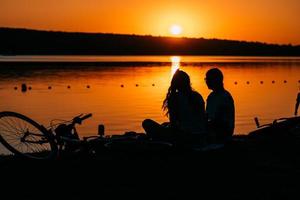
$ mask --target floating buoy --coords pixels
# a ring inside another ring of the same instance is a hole
[[[285,81],[284,79],[284,83],[287,83],[286,79]]]
[[[250,84],[249,80],[248,82],[247,80],[246,84]]]
[[[122,89],[124,86],[122,83],[121,85]]]
[[[33,88],[30,86],[29,85],[28,90],[31,90]]]
[[[273,80],[272,83],[273,84],[276,82]]]
[[[140,85],[137,84],[134,86],[138,87]]]
[[[26,92],[27,90],[27,86],[24,82],[21,86],[21,90],[22,92]]]
[[[48,89],[51,90],[53,88],[50,86],[48,86]]]
[[[300,80],[298,80],[298,83],[300,83]]]
[[[262,84],[265,82],[261,81],[259,82]]]
[[[152,84],[152,86],[155,86],[155,84]]]
[[[72,87],[69,85],[66,87],[69,89]]]
[[[88,90],[90,87],[90,85],[87,85]]]
[[[17,90],[19,88],[15,87],[14,86],[14,90]]]
[[[235,80],[234,84],[237,85],[237,82]]]

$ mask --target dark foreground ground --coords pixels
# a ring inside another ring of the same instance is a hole
[[[106,153],[98,157],[92,158],[75,157],[52,161],[27,161],[9,157],[0,159],[0,192],[0,198],[15,196],[26,199],[60,199],[64,198],[71,199],[170,199],[178,198],[185,199],[300,199],[300,143],[296,140],[286,137],[279,137],[274,139],[256,139],[254,143],[250,138],[247,142],[235,142],[224,149],[207,152],[172,151],[144,152],[127,152],[121,151]]]

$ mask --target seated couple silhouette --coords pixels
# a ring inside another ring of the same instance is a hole
[[[147,119],[143,121],[142,125],[148,136],[154,140],[159,140],[172,141],[178,143],[188,143],[202,145],[217,143],[218,144],[224,144],[230,140],[234,132],[235,114],[234,102],[230,93],[224,89],[222,72],[217,68],[213,68],[207,71],[205,79],[207,86],[212,91],[208,96],[205,110],[205,103],[200,93],[192,89],[189,75],[185,72],[181,70],[177,70],[172,78],[171,83],[164,101],[162,107],[170,121],[160,124],[150,119]]]

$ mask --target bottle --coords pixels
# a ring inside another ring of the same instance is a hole
[[[98,125],[98,135],[100,136],[104,136],[105,134],[105,128],[103,124],[99,124],[101,125]]]

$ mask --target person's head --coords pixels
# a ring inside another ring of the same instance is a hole
[[[214,90],[220,89],[223,88],[223,75],[220,69],[216,68],[211,68],[213,69],[208,70],[206,74],[205,81],[206,79],[206,83],[209,89]]]
[[[177,93],[181,93],[189,95],[193,90],[192,89],[189,75],[185,72],[181,70],[178,69],[173,76],[172,81],[171,79],[171,84],[169,88],[165,99],[163,103],[163,109],[166,110],[167,110],[167,115],[170,108],[169,100]]]
[[[190,78],[188,74],[187,73],[183,71],[178,69],[174,74],[172,79],[171,82],[170,89],[175,92],[190,92],[192,90],[191,85]]]

